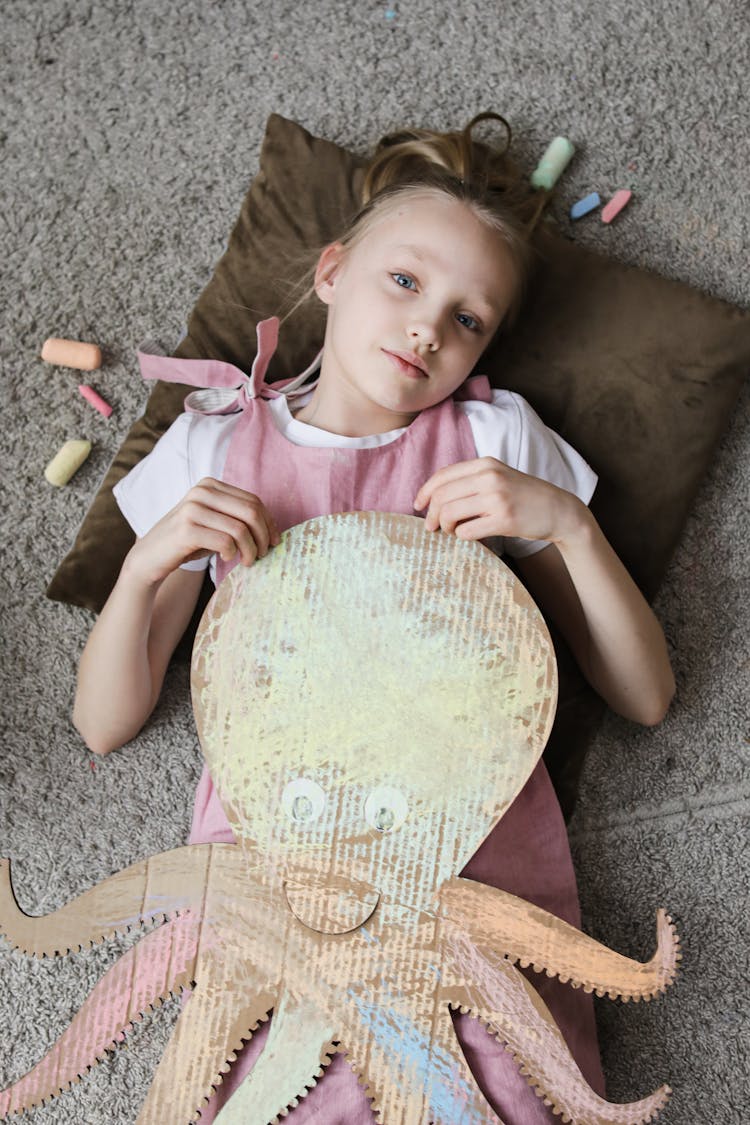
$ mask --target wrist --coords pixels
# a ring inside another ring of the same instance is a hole
[[[132,593],[139,593],[143,596],[155,596],[166,575],[155,573],[147,566],[139,550],[140,541],[136,539],[136,542],[125,557],[120,572],[117,585],[125,585]]]
[[[599,529],[596,521],[587,505],[576,496],[570,492],[560,533],[552,539],[562,555],[579,549],[590,547]]]

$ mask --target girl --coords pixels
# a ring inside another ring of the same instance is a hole
[[[561,628],[588,680],[614,710],[638,722],[655,725],[663,716],[675,689],[663,635],[654,616],[586,508],[597,479],[582,459],[515,394],[491,390],[486,379],[467,379],[499,329],[513,322],[530,268],[527,204],[515,202],[505,154],[473,139],[472,130],[482,114],[456,135],[413,130],[383,139],[365,179],[365,205],[344,235],[321,252],[314,272],[314,294],[328,308],[319,377],[313,384],[267,387],[262,380],[275,342],[276,321],[262,323],[253,374],[226,412],[215,397],[189,396],[188,403],[213,407],[213,413],[185,413],[116,490],[116,498],[138,537],[86,645],[80,668],[73,720],[91,750],[102,755],[135,737],[157,701],[169,659],[193,612],[208,564],[215,582],[235,563],[249,566],[279,543],[282,530],[313,516],[359,508],[423,514],[428,530],[484,541],[515,558],[523,580],[545,613]],[[580,925],[577,896],[564,822],[542,764],[462,874],[494,884]],[[457,1031],[479,1083],[506,1125],[531,1125],[555,1120],[517,1071],[511,1059],[476,1021],[457,1015]],[[366,1125],[373,1120],[368,1104],[342,1056],[336,1056],[320,1082],[291,1114],[292,1121]],[[591,1086],[603,1093],[590,997],[546,978],[534,979]],[[232,842],[233,836],[205,769],[195,800],[190,842]],[[262,1049],[267,1027],[257,1032],[201,1120],[210,1121]],[[189,361],[154,360],[157,374],[183,382],[197,380]]]

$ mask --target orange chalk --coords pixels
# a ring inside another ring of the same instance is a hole
[[[100,367],[102,360],[101,349],[95,344],[59,338],[48,338],[42,347],[41,358],[47,363],[85,370],[93,370]]]

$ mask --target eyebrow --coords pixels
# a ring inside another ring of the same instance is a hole
[[[418,260],[422,262],[433,256],[428,253],[426,254],[415,245],[406,243],[394,246],[394,250],[399,251],[405,250],[414,255]],[[500,309],[496,301],[491,298],[488,294],[482,293],[476,294],[485,308],[485,310],[499,315]]]

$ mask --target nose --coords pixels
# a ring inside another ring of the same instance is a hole
[[[412,319],[407,328],[407,333],[410,344],[414,350],[435,351],[439,348],[441,340],[440,317],[436,314],[431,314],[423,311],[419,316]]]

